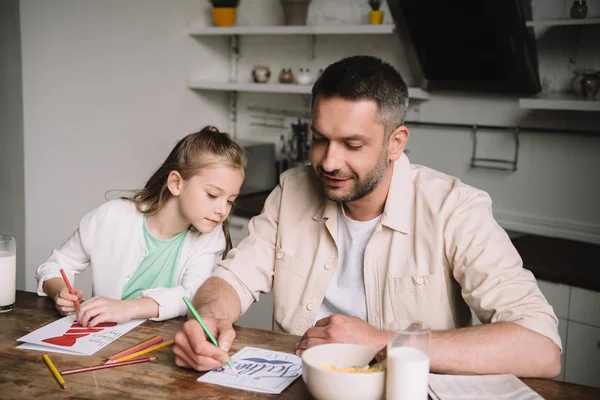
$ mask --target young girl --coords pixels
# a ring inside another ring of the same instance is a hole
[[[134,318],[148,318],[159,321],[185,315],[188,309],[182,299],[184,295],[191,299],[200,285],[210,276],[216,263],[231,247],[226,220],[242,186],[246,161],[244,150],[226,134],[209,126],[180,140],[162,165],[152,176],[143,189],[130,198],[122,198],[106,202],[83,216],[78,228],[62,247],[53,251],[48,260],[37,268],[38,295],[47,295],[55,301],[56,307],[62,315],[77,314],[77,320],[84,326],[92,327],[102,322],[124,322]],[[62,267],[70,281],[88,267],[92,266],[94,296],[76,308],[75,301],[83,297],[82,290],[76,290],[74,295],[70,294],[59,271]]]

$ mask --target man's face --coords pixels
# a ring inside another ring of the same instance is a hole
[[[387,140],[384,126],[378,120],[378,110],[376,102],[372,100],[349,100],[338,97],[323,98],[319,97],[314,104],[312,124],[312,165],[320,180],[325,194],[332,201],[347,203],[360,199],[372,192],[386,174],[389,160]]]

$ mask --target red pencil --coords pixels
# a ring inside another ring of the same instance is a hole
[[[146,358],[136,359],[122,362],[109,364],[105,364],[94,366],[76,369],[61,371],[61,375],[66,376],[64,375],[69,375],[86,372],[99,370],[103,369],[123,366],[136,364],[154,361],[158,357],[148,357]]]
[[[163,336],[155,336],[145,341],[124,350],[109,357],[105,360],[101,362],[101,364],[108,363],[114,363],[118,359],[134,353],[159,343],[163,341]]]
[[[70,283],[63,269],[61,267],[60,272],[61,274],[65,283],[66,284],[70,294],[75,295],[74,289],[73,288]],[[76,307],[79,307],[80,305],[79,301],[77,300],[75,300]]]

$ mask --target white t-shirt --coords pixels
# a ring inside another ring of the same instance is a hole
[[[381,215],[369,221],[357,221],[349,218],[345,215],[342,204],[338,209],[338,232],[337,236],[338,252],[338,261],[335,273],[329,285],[324,299],[317,314],[315,323],[321,319],[333,314],[340,314],[348,316],[354,316],[367,321],[367,315],[363,265],[366,246],[381,218]]]

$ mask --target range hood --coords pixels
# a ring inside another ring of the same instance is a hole
[[[525,94],[535,94],[541,90],[538,69],[537,53],[534,35],[526,26],[526,19],[531,19],[531,9],[529,0],[388,0],[388,5],[401,36],[409,36],[413,49],[412,53],[429,88],[456,89],[466,91],[488,91]]]

